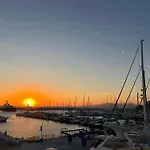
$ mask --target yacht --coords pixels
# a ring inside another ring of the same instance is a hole
[[[8,103],[8,101],[6,101],[6,103],[4,105],[0,107],[0,110],[5,111],[16,111],[16,108]]]
[[[101,136],[97,136],[92,144],[90,148],[90,150],[139,150],[143,149],[141,150],[148,149],[146,150],[150,149],[150,147],[147,145],[143,145],[139,143],[133,143],[130,138],[126,135],[123,137],[118,137],[111,135],[112,136],[104,135],[99,135]]]
[[[123,125],[122,126],[116,123],[111,124],[107,122],[106,124],[103,124],[105,127],[103,131],[104,136],[100,136],[96,138],[91,146],[91,150],[104,150],[123,149],[142,149],[150,149],[149,145],[150,141],[150,121],[148,104],[146,91],[145,76],[144,64],[143,51],[143,41],[145,40],[141,40],[140,46],[141,48],[141,70],[140,70],[142,73],[142,97],[144,112],[144,129],[140,130],[138,130],[134,128],[132,129],[131,127],[127,128]],[[114,132],[116,136],[108,135],[107,129],[110,128],[114,131]],[[117,100],[115,105],[116,106],[118,99]],[[112,109],[114,110],[115,107]]]

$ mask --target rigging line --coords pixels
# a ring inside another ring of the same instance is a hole
[[[122,92],[124,88],[128,78],[133,65],[139,50],[140,46],[140,43],[137,49],[133,60],[130,66],[130,68],[128,72],[124,82],[120,91],[118,97],[112,110],[110,113],[110,118],[112,116],[114,111],[121,96]]]
[[[139,108],[142,103],[142,98],[139,104],[136,108],[134,112],[133,111],[134,117],[135,118],[138,112]],[[149,79],[146,86],[146,90],[147,90],[150,82],[150,77]]]
[[[150,77],[147,83],[146,90],[147,90],[150,82]]]
[[[122,117],[122,115],[128,102],[133,90],[139,76],[141,71],[141,67],[140,69],[137,76],[136,77],[136,78],[130,91],[125,103],[120,114],[120,117]]]

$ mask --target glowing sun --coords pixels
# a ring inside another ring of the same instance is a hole
[[[26,106],[31,106],[29,107],[35,106],[36,103],[34,99],[32,98],[26,98],[25,100],[24,98],[23,104]]]

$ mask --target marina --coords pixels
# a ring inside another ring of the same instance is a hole
[[[57,136],[56,137],[60,135],[60,131],[62,128],[66,128],[73,129],[81,128],[81,126],[75,125],[69,125],[61,123],[61,124],[57,122],[57,123],[52,121],[40,120],[29,118],[21,117],[16,117],[16,113],[12,112],[1,112],[1,116],[2,115],[6,117],[9,117],[6,123],[0,123],[0,131],[3,132],[7,131],[8,134],[14,137],[21,138],[26,138],[36,136],[40,136],[40,128],[41,124],[43,127],[43,135],[48,136],[53,135]]]
[[[149,107],[147,99],[146,91],[148,86],[146,86],[145,79],[144,61],[143,54],[143,40],[141,40],[140,45],[136,51],[135,56],[132,62],[129,70],[118,97],[114,106],[109,114],[106,114],[106,112],[99,112],[99,116],[98,114],[94,116],[94,112],[92,112],[88,116],[88,110],[81,110],[59,111],[61,110],[55,111],[29,111],[29,110],[18,112],[9,117],[7,115],[2,117],[8,117],[8,123],[10,119],[16,119],[23,120],[22,124],[18,122],[16,125],[15,127],[19,133],[20,134],[19,130],[16,126],[22,126],[28,128],[24,132],[29,131],[30,126],[33,135],[33,127],[36,132],[38,131],[38,127],[36,130],[35,121],[40,122],[39,127],[40,127],[39,132],[40,130],[37,140],[35,134],[29,138],[25,137],[19,138],[12,136],[11,138],[11,132],[9,133],[9,129],[5,129],[5,132],[0,134],[2,135],[0,137],[3,147],[11,145],[20,145],[22,141],[24,143],[42,143],[46,140],[53,140],[55,137],[59,143],[60,135],[63,135],[63,138],[67,138],[68,143],[72,144],[76,139],[80,139],[80,144],[85,148],[92,140],[92,144],[88,147],[91,149],[101,150],[106,149],[112,149],[112,150],[121,148],[128,149],[142,147],[142,149],[150,149],[149,145],[150,139],[149,111]],[[123,120],[122,115],[124,111],[133,89],[137,79],[139,76],[140,72],[142,72],[142,91],[143,109],[142,108],[143,114],[143,118],[144,122],[140,120],[140,124],[136,121],[131,116]],[[119,100],[127,80],[137,54],[139,50],[140,46],[141,52],[141,67],[132,87],[130,92],[118,117],[113,116],[114,112]],[[50,133],[50,125],[52,128],[53,132],[51,132],[51,138],[44,138],[43,130],[44,126],[43,127],[44,122],[49,125],[47,129]],[[61,129],[57,127],[54,134],[54,128],[60,123]],[[30,120],[34,121],[33,126],[29,125]],[[73,127],[73,129],[68,129],[69,125],[71,125],[70,127]],[[80,126],[82,127],[84,126],[86,128],[79,128]],[[13,127],[12,124],[10,130]],[[76,125],[77,129],[73,125]],[[8,103],[6,103],[6,104],[8,107]],[[63,129],[63,124],[65,125]],[[25,122],[27,123],[25,126]]]
[[[150,150],[150,29],[150,1],[143,0],[123,1],[117,0],[109,1],[105,0],[95,1],[87,0],[79,1],[75,0],[73,1],[67,0],[63,1],[39,0],[11,0],[7,1],[0,1],[0,105],[0,150]]]

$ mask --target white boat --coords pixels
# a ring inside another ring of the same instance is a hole
[[[123,126],[117,125],[119,124],[107,124],[107,127],[112,129],[115,133],[117,137],[121,137],[126,134],[132,141],[132,142],[137,143],[137,142],[142,143],[149,143],[150,141],[150,133],[149,131],[150,127],[148,127],[143,130],[139,130],[133,129],[133,130],[130,128],[126,128]],[[104,133],[107,134],[106,130]]]
[[[6,101],[6,102],[2,107],[1,105],[0,110],[5,111],[11,112],[15,112],[16,110],[16,108],[8,103],[8,101]]]
[[[111,123],[111,124],[107,122],[108,123],[104,124],[105,128],[104,128],[103,132],[105,135],[97,137],[95,140],[96,142],[91,146],[91,150],[105,150],[124,149],[135,149],[141,149],[142,146],[142,149],[148,149],[150,150],[150,148],[148,145],[146,146],[142,143],[150,143],[150,121],[148,104],[147,99],[146,91],[145,76],[144,64],[143,55],[143,41],[145,40],[141,40],[141,45],[140,43],[141,49],[141,62],[142,80],[142,90],[144,113],[144,122],[145,126],[144,130],[136,131],[138,130],[131,130],[131,128],[126,128],[122,125],[120,125],[116,123]],[[108,135],[107,129],[110,128],[116,133],[116,136],[106,135],[107,133]]]
[[[101,136],[96,137],[94,142],[92,144],[90,148],[90,150],[139,150],[143,149],[141,150],[145,149],[150,150],[150,147],[147,145],[141,145],[137,143],[133,143],[128,136],[121,137],[111,136],[103,135],[99,135]]]
[[[141,45],[140,43],[141,51],[141,65],[142,81],[142,91],[141,89],[142,93],[143,106],[144,110],[144,122],[145,128],[143,130],[139,131],[135,130],[127,132],[128,136],[130,136],[130,137],[133,141],[144,142],[148,142],[149,144],[150,140],[150,123],[149,110],[147,98],[147,89],[145,81],[145,73],[144,64],[143,49],[143,41],[145,40],[141,40]]]

